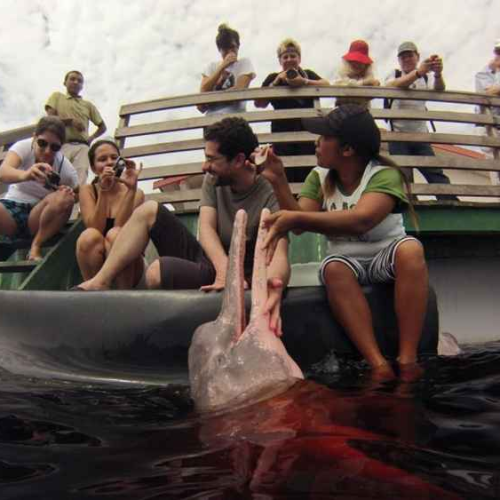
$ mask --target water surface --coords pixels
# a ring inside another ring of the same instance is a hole
[[[186,374],[181,368],[172,371],[120,369],[102,361],[86,364],[84,355],[46,357],[42,353],[2,352],[0,374],[0,499],[56,499],[216,499],[251,498],[260,499],[435,498],[500,499],[500,342],[466,347],[464,354],[454,358],[427,358],[425,379],[412,385],[370,383],[361,364],[355,362],[327,360],[308,374],[313,381],[293,387],[289,393],[226,414],[197,416],[190,401]]]

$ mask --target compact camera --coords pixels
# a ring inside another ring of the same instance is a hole
[[[115,177],[119,178],[122,174],[125,168],[126,168],[126,164],[125,160],[121,157],[117,157],[119,158],[117,159],[114,167],[115,175]]]
[[[60,184],[60,180],[61,180],[60,176],[57,172],[53,171],[51,171],[47,173],[47,179],[45,183],[45,187],[52,190],[56,191],[58,188]]]
[[[286,75],[287,79],[292,79],[296,78],[299,74],[297,70],[292,68],[287,70]]]

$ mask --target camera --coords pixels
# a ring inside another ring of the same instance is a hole
[[[287,70],[286,75],[287,79],[292,79],[296,78],[299,74],[297,70],[292,68]]]
[[[125,160],[121,157],[117,157],[119,158],[117,159],[114,167],[115,175],[115,177],[119,178],[122,174],[125,168],[126,168],[126,164]]]
[[[45,183],[45,188],[50,189],[55,191],[58,189],[60,182],[61,179],[59,174],[55,171],[51,171],[47,173],[47,179]]]

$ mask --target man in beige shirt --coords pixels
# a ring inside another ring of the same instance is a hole
[[[55,115],[61,118],[66,126],[66,143],[61,150],[74,166],[78,174],[79,185],[86,184],[89,166],[88,153],[90,143],[106,131],[106,126],[97,108],[89,101],[84,100],[80,95],[83,87],[84,77],[79,71],[70,71],[65,75],[64,84],[68,93],[55,92],[51,95],[45,105],[45,109],[48,115]],[[90,136],[88,132],[90,121],[98,128]]]

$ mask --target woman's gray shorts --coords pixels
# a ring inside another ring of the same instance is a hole
[[[409,236],[405,236],[392,242],[378,253],[370,260],[362,261],[351,257],[340,255],[331,255],[325,258],[321,264],[319,271],[319,276],[321,283],[325,284],[324,274],[327,265],[333,262],[341,262],[351,269],[360,284],[365,285],[375,283],[385,283],[394,281],[395,277],[395,257],[397,249],[401,244],[407,241],[415,241],[421,244],[416,238]]]

